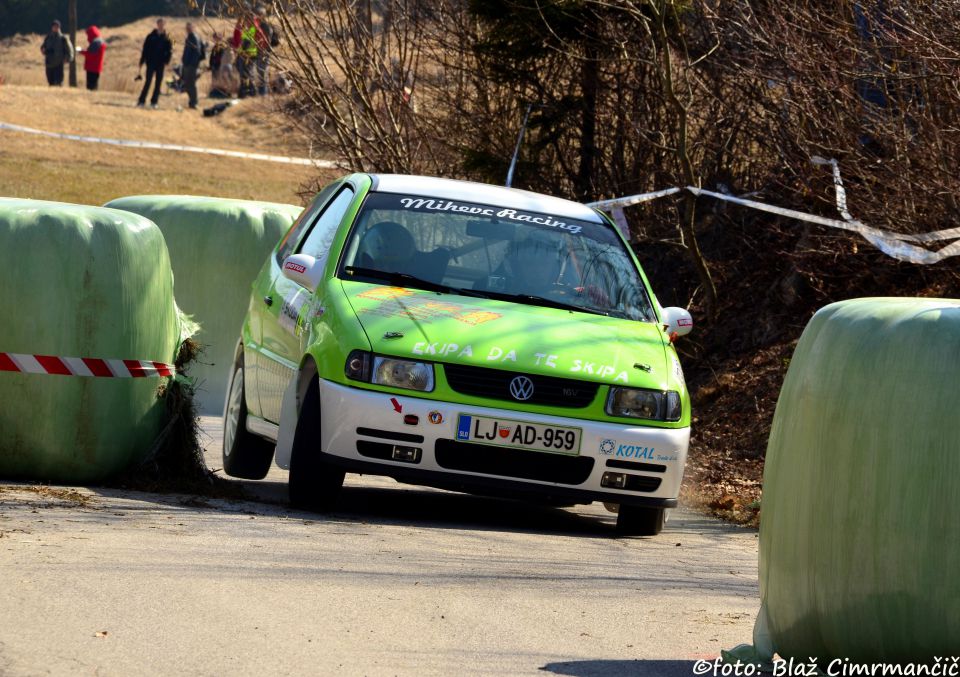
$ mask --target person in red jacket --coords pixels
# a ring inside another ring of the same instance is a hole
[[[84,68],[86,75],[86,82],[87,89],[93,91],[98,89],[99,78],[103,70],[106,44],[102,38],[98,27],[91,25],[86,30],[87,39],[89,43],[87,49],[80,49],[79,52],[85,56]]]

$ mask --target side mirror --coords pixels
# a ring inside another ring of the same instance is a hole
[[[302,254],[296,254],[285,259],[282,266],[282,275],[313,293],[320,282],[323,274],[323,262],[319,261],[310,255]]]
[[[661,310],[662,314],[664,330],[667,335],[671,337],[675,336],[683,336],[690,333],[693,328],[693,320],[691,315],[686,309],[677,307],[668,307]]]

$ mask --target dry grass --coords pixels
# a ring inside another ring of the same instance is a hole
[[[149,193],[190,194],[301,203],[297,191],[323,171],[307,167],[169,151],[145,150],[54,139],[17,132],[0,131],[0,195],[92,204],[100,204],[120,196]],[[0,87],[0,121],[51,131],[289,155],[305,155],[303,145],[270,108],[270,100],[245,100],[215,118],[205,118],[194,111],[177,111],[170,96],[161,98],[161,110],[137,109],[132,98],[116,92],[90,92],[80,89],[53,89],[42,86],[4,86]],[[326,170],[326,175],[331,177],[339,172]]]

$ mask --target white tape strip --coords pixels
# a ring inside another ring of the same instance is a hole
[[[46,371],[33,355],[21,354],[9,356],[12,362],[24,373],[46,373]]]
[[[852,217],[846,207],[846,196],[836,161],[815,157],[813,163],[833,165],[834,181],[837,194],[837,208],[844,220],[833,219],[694,187],[677,187],[619,198],[588,203],[587,206],[610,212],[617,209],[686,191],[698,196],[705,196],[774,214],[859,234],[883,253],[898,260],[924,265],[929,265],[960,254],[960,241],[950,244],[935,252],[907,243],[909,242],[926,243],[960,238],[960,227],[917,235],[890,232],[868,226]]]
[[[338,168],[337,163],[327,160],[312,159],[228,150],[152,142],[95,137],[45,131],[8,123],[0,122],[0,130],[5,130],[25,133],[60,139],[91,143],[96,143],[126,147],[157,150],[164,150],[196,153],[226,157],[265,161],[322,168]]]
[[[93,376],[93,374],[81,358],[66,357],[61,359],[66,364],[74,374],[80,376]]]
[[[684,188],[675,187],[666,189],[624,197],[588,203],[587,206],[593,207],[605,211],[609,211],[616,208],[621,208],[638,204],[682,192]]]
[[[843,219],[849,222],[864,225],[859,221],[854,219],[848,210],[846,200],[846,193],[840,173],[839,164],[836,159],[827,159],[817,156],[813,156],[810,161],[816,165],[829,165],[832,169],[836,195],[837,209]],[[920,234],[907,234],[897,235],[897,239],[913,242],[930,242],[960,238],[960,227]]]

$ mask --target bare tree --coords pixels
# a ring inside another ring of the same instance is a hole
[[[273,10],[288,46],[274,55],[274,64],[287,72],[293,83],[294,97],[286,106],[291,119],[336,155],[344,165],[353,169],[408,173],[425,172],[440,174],[447,172],[452,164],[436,124],[441,112],[433,112],[429,85],[425,80],[442,76],[430,55],[435,43],[436,16],[445,11],[445,4],[414,0],[296,0],[273,4]]]
[[[76,0],[69,0],[68,7],[68,24],[69,38],[74,49],[77,50],[77,5]],[[69,62],[69,87],[77,87],[77,68],[76,57]]]

